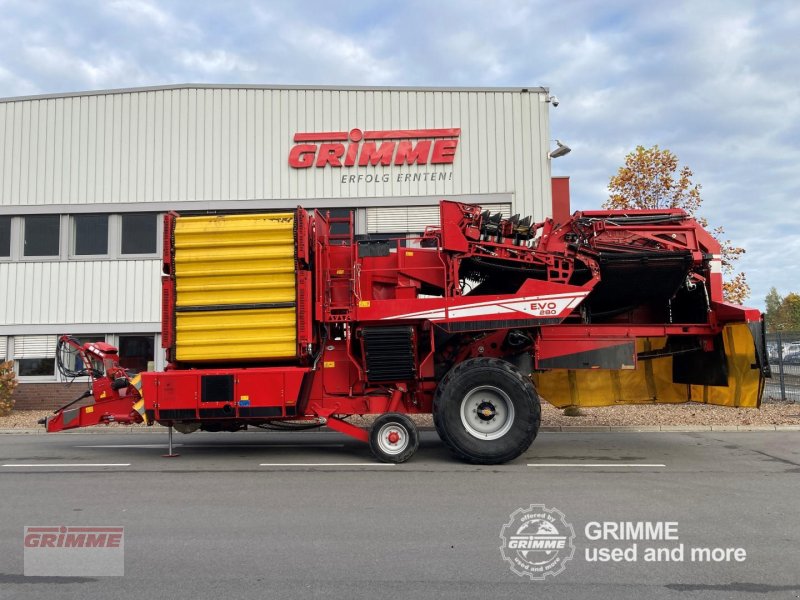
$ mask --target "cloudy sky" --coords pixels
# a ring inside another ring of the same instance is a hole
[[[549,86],[561,103],[551,114],[553,135],[573,147],[573,153],[554,162],[554,174],[571,175],[573,208],[597,208],[607,196],[606,182],[636,145],[659,145],[675,152],[703,186],[703,213],[713,225],[723,225],[732,241],[748,250],[741,263],[753,290],[750,303],[759,306],[772,284],[783,294],[800,288],[800,2],[713,2],[550,2],[445,0],[437,2],[244,2],[116,0],[103,2],[0,0],[0,97],[44,93],[189,82],[291,84],[485,86]]]

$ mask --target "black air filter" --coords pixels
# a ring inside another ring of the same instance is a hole
[[[366,366],[367,380],[371,382],[379,382],[400,381],[414,379],[416,374],[414,343],[414,327],[400,326],[398,327],[367,327],[361,330]]]

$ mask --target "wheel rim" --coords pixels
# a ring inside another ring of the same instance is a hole
[[[407,429],[403,426],[397,423],[387,423],[380,428],[377,435],[377,442],[378,446],[382,452],[388,455],[397,455],[403,452],[409,446],[410,440],[410,436]]]
[[[514,421],[514,406],[509,396],[502,390],[494,386],[486,386],[475,387],[464,398],[461,403],[460,414],[462,423],[468,433],[479,440],[492,440],[500,438],[510,430]]]

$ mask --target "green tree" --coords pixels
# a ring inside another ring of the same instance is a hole
[[[679,167],[678,157],[667,149],[661,149],[658,145],[648,148],[640,146],[626,156],[624,166],[620,167],[617,174],[611,177],[609,184],[609,198],[602,206],[607,209],[647,209],[680,208],[696,218],[703,226],[707,226],[707,221],[696,214],[702,203],[700,192],[702,185],[692,182],[693,172],[688,166]],[[718,227],[710,231],[722,247],[722,265],[725,278],[723,289],[726,300],[739,304],[743,303],[749,295],[750,289],[743,272],[735,273],[735,264],[744,252],[744,248],[733,246],[730,240],[724,238],[724,228]]]
[[[776,331],[776,325],[778,321],[780,308],[782,304],[783,299],[777,291],[777,289],[773,286],[769,291],[765,298],[765,318],[768,332],[772,332]]]

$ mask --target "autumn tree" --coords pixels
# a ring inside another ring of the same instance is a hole
[[[765,299],[766,310],[765,315],[768,331],[772,332],[779,331],[800,331],[800,294],[794,293],[790,293],[783,297],[779,295],[775,287],[772,287],[767,295]]]
[[[14,406],[14,399],[12,396],[14,390],[17,385],[12,361],[0,361],[0,416],[5,416],[10,413]]]
[[[647,209],[680,208],[698,220],[703,226],[707,226],[706,220],[696,214],[702,203],[700,192],[702,185],[692,182],[693,172],[688,166],[679,167],[679,160],[674,153],[657,145],[650,148],[639,146],[625,157],[625,165],[609,180],[610,197],[602,206],[607,209]],[[710,231],[722,247],[722,266],[725,277],[723,288],[725,299],[741,305],[749,295],[750,289],[743,272],[735,273],[735,263],[746,250],[735,246],[725,238],[722,226]]]
[[[800,295],[796,293],[789,293],[784,297],[779,310],[779,319],[778,323],[782,330],[791,331],[800,331]]]

